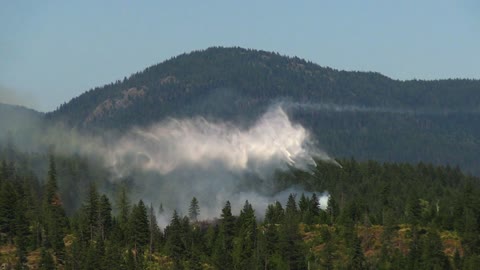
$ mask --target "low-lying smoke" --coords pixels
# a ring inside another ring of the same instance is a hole
[[[247,128],[240,128],[231,123],[208,121],[201,117],[182,119],[169,119],[146,128],[135,128],[121,136],[87,136],[60,124],[47,127],[38,127],[38,131],[31,133],[33,139],[29,144],[21,143],[25,147],[31,146],[37,152],[53,146],[56,153],[62,155],[81,154],[103,159],[105,166],[111,170],[112,182],[128,181],[130,189],[132,202],[141,199],[157,208],[162,204],[166,215],[159,218],[159,223],[164,227],[174,209],[186,216],[190,201],[194,196],[198,199],[201,208],[200,219],[212,219],[218,217],[227,200],[231,202],[234,213],[238,214],[247,199],[256,211],[257,217],[262,218],[267,205],[276,201],[285,203],[290,193],[300,194],[306,192],[300,187],[294,187],[281,191],[274,180],[275,171],[287,169],[291,166],[307,170],[315,165],[315,159],[336,163],[327,154],[316,147],[310,134],[303,126],[291,122],[281,105],[277,105],[272,107],[252,125]],[[327,193],[317,192],[322,205],[326,205]]]
[[[22,95],[21,91],[15,90],[0,84],[0,103],[15,105],[24,106],[31,108],[34,108],[36,104],[35,100],[31,95],[23,94]]]
[[[200,217],[205,219],[218,217],[226,201],[231,201],[234,211],[239,211],[246,199],[257,209],[257,216],[262,217],[267,205],[276,201],[285,202],[289,193],[303,193],[301,188],[291,189],[287,193],[278,192],[272,179],[274,172],[292,166],[306,169],[310,166],[315,166],[314,158],[334,162],[326,153],[315,147],[307,130],[300,125],[293,124],[281,106],[273,106],[253,125],[247,129],[241,129],[229,123],[213,123],[201,118],[179,120],[171,119],[144,129],[134,129],[116,142],[107,151],[107,162],[119,178],[129,177],[134,180],[139,197],[157,206],[161,203],[167,209],[181,211],[184,215],[191,199],[195,196],[202,206]]]
[[[417,109],[388,106],[369,106],[328,103],[312,103],[290,102],[282,102],[282,106],[287,110],[297,110],[318,111],[342,113],[346,112],[361,113],[377,113],[392,114],[415,115],[440,115],[463,114],[465,113],[470,114],[476,114],[480,113],[479,109],[459,109],[457,110],[447,109],[415,108]]]

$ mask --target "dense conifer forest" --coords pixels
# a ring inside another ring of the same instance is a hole
[[[293,169],[278,172],[275,177],[278,186],[302,185],[306,191],[324,190],[329,192],[328,207],[320,208],[319,195],[290,194],[287,201],[272,201],[264,216],[258,216],[254,206],[246,200],[240,212],[233,212],[231,203],[227,199],[222,210],[215,219],[201,221],[202,202],[193,197],[191,201],[185,201],[184,208],[166,214],[161,206],[131,200],[128,186],[124,183],[110,183],[104,170],[83,157],[18,151],[14,145],[3,144],[0,151],[0,263],[7,269],[296,269],[477,269],[480,264],[480,179],[463,173],[455,167],[426,164],[386,163],[348,159],[337,160],[338,164],[320,162],[310,171]],[[163,227],[156,223],[159,215],[168,215],[169,224]]]

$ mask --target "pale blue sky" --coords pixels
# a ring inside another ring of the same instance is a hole
[[[158,1],[19,1],[0,1],[0,101],[25,104],[41,111],[48,111],[91,88],[109,83],[184,52],[215,46],[237,46],[278,52],[282,54],[304,58],[324,66],[348,70],[376,71],[396,79],[480,78],[480,2],[475,0],[374,1]]]

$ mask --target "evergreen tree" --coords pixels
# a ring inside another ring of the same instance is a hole
[[[42,247],[41,254],[41,259],[39,265],[39,269],[42,270],[54,270],[55,268],[54,259],[53,261],[52,254]]]
[[[350,260],[349,269],[356,270],[367,269],[366,266],[365,258],[361,244],[361,240],[355,235],[353,239],[353,245],[350,249]]]
[[[422,264],[421,264],[423,269],[450,269],[450,265],[448,259],[445,255],[443,249],[443,245],[439,235],[436,231],[433,230],[428,233],[423,241],[423,245],[421,258]]]
[[[294,194],[290,194],[288,198],[285,210],[285,221],[288,223],[293,224],[297,224],[299,221],[299,213],[297,207],[296,201],[295,200],[295,196]]]
[[[131,207],[126,188],[125,186],[122,186],[116,197],[117,220],[119,229],[118,231],[118,235],[122,240],[124,245],[126,245],[128,240],[128,235],[127,237],[128,230],[130,213]]]
[[[130,223],[129,236],[130,242],[129,242],[132,246],[135,252],[135,258],[137,261],[139,257],[142,254],[149,242],[150,235],[149,228],[149,221],[146,207],[141,199],[138,204],[133,207],[130,219]]]
[[[83,207],[84,209],[84,213],[86,221],[86,226],[88,230],[89,240],[93,240],[98,232],[99,224],[99,218],[100,214],[99,209],[99,195],[96,189],[95,184],[91,183],[88,194],[87,199]]]
[[[153,254],[156,243],[159,238],[161,234],[160,229],[157,224],[157,222],[153,206],[151,205],[150,204],[149,213],[149,254]]]
[[[14,233],[15,215],[16,193],[12,182],[8,181],[2,181],[0,189],[0,232],[8,237],[6,239],[8,243],[12,243]]]
[[[318,217],[320,213],[320,204],[317,195],[314,193],[313,193],[310,199],[309,204],[309,209],[311,213],[314,217]]]
[[[339,207],[337,203],[332,194],[330,194],[327,205],[327,207],[326,211],[328,216],[329,224],[333,224],[336,220],[339,214]]]
[[[216,242],[215,243],[213,258],[215,266],[219,269],[233,269],[233,244],[235,233],[235,219],[231,211],[231,205],[228,200],[223,208],[220,221],[220,227]]]
[[[110,231],[113,225],[112,214],[111,215],[112,207],[109,200],[107,196],[103,194],[100,198],[98,208],[98,226],[100,231],[100,235],[102,240],[106,240],[106,238]]]
[[[16,251],[18,259],[18,265],[22,267],[20,267],[22,270],[27,260],[28,238],[30,234],[29,229],[29,224],[26,215],[26,207],[23,201],[18,201],[16,207],[14,224],[15,238]]]
[[[189,209],[189,217],[192,221],[196,222],[198,217],[200,213],[200,210],[198,201],[195,196],[191,201]]]
[[[281,227],[280,240],[280,250],[282,251],[282,255],[289,267],[289,269],[303,269],[306,267],[305,262],[305,258],[303,248],[302,239],[299,232],[299,217],[294,195],[290,194],[287,201],[285,212],[285,217],[283,223]]]
[[[166,247],[169,254],[173,260],[176,268],[180,268],[181,264],[181,261],[185,248],[184,242],[182,240],[182,225],[179,217],[176,211],[174,211],[170,224],[166,227],[165,231],[166,243]]]
[[[58,260],[62,262],[65,248],[63,239],[67,225],[67,221],[64,209],[63,210],[62,202],[58,193],[58,189],[56,175],[56,169],[53,155],[50,159],[47,181],[45,189],[44,202],[44,221],[46,234],[45,239],[45,247],[52,247]]]
[[[246,201],[242,210],[241,210],[238,222],[239,233],[235,244],[234,251],[234,269],[253,269],[255,266],[256,244],[256,220],[255,216],[254,211],[251,204],[247,201]]]
[[[412,229],[412,238],[411,242],[409,246],[409,251],[407,257],[408,269],[419,269],[420,265],[421,249],[419,235],[417,230],[415,226]]]
[[[406,210],[407,222],[412,225],[414,226],[418,224],[420,219],[421,213],[421,209],[420,202],[417,196],[413,193],[409,196],[406,206]]]
[[[309,207],[309,201],[303,192],[302,194],[299,201],[299,206],[300,212],[302,215],[308,211]]]

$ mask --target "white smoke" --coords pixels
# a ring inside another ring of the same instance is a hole
[[[201,205],[200,218],[207,219],[218,217],[226,201],[230,201],[234,212],[238,213],[247,199],[256,210],[257,217],[262,218],[268,205],[277,201],[285,203],[290,192],[300,194],[305,191],[300,188],[292,188],[278,193],[273,179],[274,171],[281,169],[286,169],[290,166],[305,169],[315,165],[314,158],[335,163],[326,153],[315,147],[308,131],[300,125],[292,123],[281,106],[273,106],[253,125],[246,129],[241,129],[229,123],[216,123],[210,122],[201,117],[181,120],[171,119],[144,129],[136,128],[111,145],[107,150],[101,150],[106,154],[106,161],[119,178],[131,177],[135,183],[136,197],[158,206],[162,202],[167,218],[174,209],[183,214],[187,214],[190,200],[195,196]],[[159,223],[165,223],[165,216],[159,218]],[[322,203],[326,194],[320,197]]]
[[[318,111],[338,113],[375,113],[390,114],[413,115],[438,115],[443,116],[455,114],[461,114],[465,113],[470,114],[478,114],[480,111],[476,108],[451,109],[441,108],[428,108],[424,107],[412,108],[403,107],[383,106],[369,106],[349,104],[321,103],[313,103],[299,102],[283,101],[281,106],[288,110],[297,110]]]
[[[214,162],[223,164],[225,168],[234,171],[253,170],[259,173],[266,167],[274,166],[279,167],[288,164],[304,168],[309,165],[315,165],[312,157],[332,161],[328,155],[317,148],[313,147],[309,133],[302,126],[293,124],[280,106],[275,106],[259,119],[256,124],[246,130],[242,130],[228,123],[212,123],[202,118],[179,120],[173,119],[146,129],[135,129],[118,141],[110,151],[107,160],[120,176],[126,174],[132,165],[157,172],[164,175],[171,172],[180,166],[195,165],[207,168]]]
[[[285,204],[290,193],[307,194],[300,186],[282,191],[277,186],[274,177],[276,171],[289,169],[289,166],[307,170],[315,166],[315,159],[337,163],[317,147],[309,132],[303,126],[291,122],[281,105],[272,106],[254,124],[247,128],[240,128],[232,123],[208,121],[201,117],[182,119],[169,119],[146,128],[135,128],[120,136],[114,133],[105,133],[104,136],[86,135],[66,127],[61,124],[38,130],[31,144],[37,146],[36,152],[46,146],[53,146],[56,153],[62,155],[82,154],[97,162],[102,162],[112,171],[111,180],[115,183],[122,181],[128,182],[132,203],[141,199],[157,208],[162,203],[165,210],[164,214],[158,217],[159,224],[165,225],[170,219],[173,209],[182,214],[187,215],[190,201],[195,196],[198,200],[201,208],[200,219],[210,219],[219,217],[221,210],[228,199],[231,203],[234,214],[238,214],[247,199],[256,211],[257,217],[262,218],[268,205],[277,201]]]

